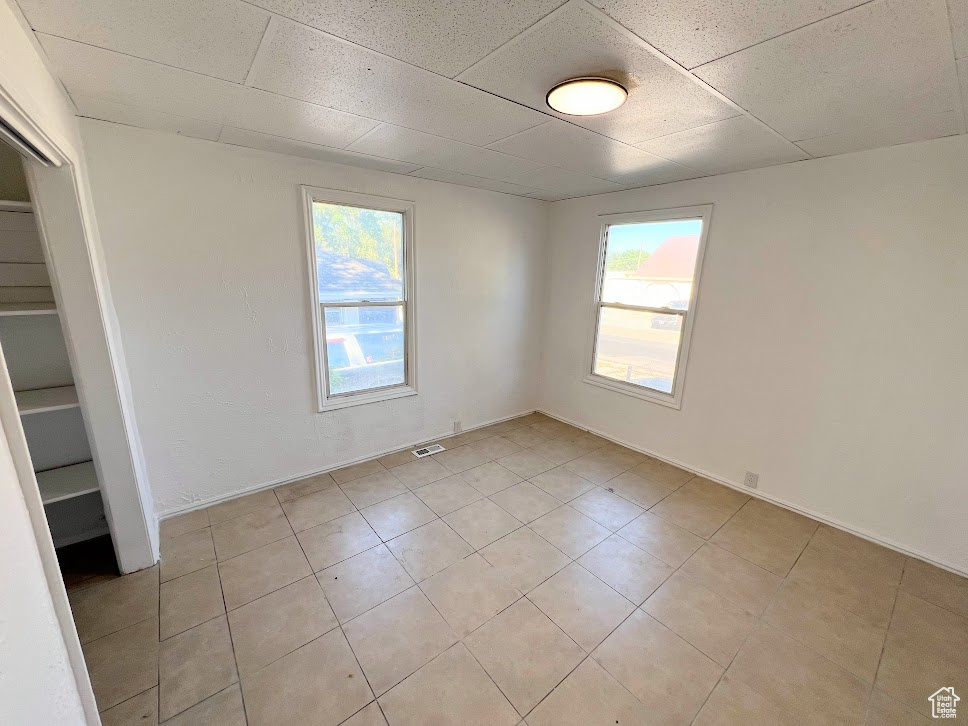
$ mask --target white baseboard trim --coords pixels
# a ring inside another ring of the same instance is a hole
[[[452,431],[424,437],[412,443],[396,446],[349,460],[342,461],[328,467],[278,479],[273,481],[252,485],[240,490],[204,499],[182,506],[166,510],[156,516],[158,522],[183,514],[205,508],[217,504],[321,474],[328,473],[342,468],[373,459],[398,451],[445,439],[457,435]],[[469,428],[462,429],[461,433],[465,433],[530,414],[536,411],[532,408],[523,412],[485,422]]]
[[[968,577],[968,571],[954,564],[938,560],[930,556],[873,533],[860,529],[841,521],[802,507],[758,490],[751,489],[739,483],[731,481],[713,473],[698,468],[687,463],[629,443],[560,415],[538,408],[537,411],[557,420],[587,431],[622,446],[663,461],[739,491],[749,496],[758,498],[854,535],[900,553],[925,562],[963,577]]]

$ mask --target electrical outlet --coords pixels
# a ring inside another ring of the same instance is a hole
[[[455,434],[457,434],[461,433],[462,429],[462,422],[459,420],[455,420],[453,424],[453,429]]]
[[[758,473],[747,471],[745,474],[744,485],[750,488],[756,489],[758,486]]]

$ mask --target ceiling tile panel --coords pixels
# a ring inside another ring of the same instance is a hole
[[[511,183],[465,174],[427,167],[412,172],[410,176],[483,189],[522,196],[528,196],[536,192],[534,189]]]
[[[497,179],[538,168],[541,164],[494,151],[388,124],[382,124],[377,128],[356,141],[347,148],[354,151],[481,177]]]
[[[953,39],[956,58],[960,59],[964,58],[968,58],[968,0],[948,0],[950,18],[952,29]]]
[[[710,93],[692,79],[671,67],[592,10],[580,5],[568,5],[543,22],[459,76],[459,80],[498,95],[563,118],[544,103],[547,92],[559,82],[576,76],[603,75],[621,80],[632,89],[628,101],[616,111],[597,117],[567,117],[572,122],[624,142],[633,143],[737,115],[737,111]]]
[[[416,170],[419,166],[318,145],[225,126],[219,140],[223,143],[322,161],[404,174]]]
[[[236,105],[229,112],[225,122],[232,126],[321,145],[343,148],[379,125],[377,121],[251,88],[245,88],[238,97]]]
[[[252,0],[254,4],[344,39],[449,77],[453,77],[561,5],[564,0],[529,0],[513,2],[506,0],[477,0],[473,2],[458,0]]]
[[[163,131],[217,142],[222,126],[216,123],[194,119],[153,110],[124,105],[89,96],[78,94],[72,96],[79,116],[148,129]]]
[[[734,54],[697,69],[696,75],[792,141],[857,130],[915,116],[935,115],[958,108],[959,98],[945,0],[879,0]]]
[[[242,82],[254,58],[269,20],[269,13],[238,0],[18,0],[31,27],[38,31],[236,82]]]
[[[611,17],[668,56],[687,68],[692,68],[864,3],[870,0],[591,0],[592,4],[600,8]]]
[[[572,196],[598,194],[622,189],[621,185],[612,182],[554,167],[541,167],[535,170],[511,176],[505,180],[513,183],[538,189],[538,190]]]
[[[48,35],[37,34],[54,71],[72,95],[87,95],[126,105],[134,106],[222,124],[226,115],[235,105],[243,87],[226,81]]]
[[[547,123],[492,144],[491,148],[546,164],[560,167],[610,180],[635,175],[654,175],[658,177],[665,173],[683,173],[682,169],[668,160],[657,157],[642,150],[558,120],[552,120]]]
[[[777,136],[747,117],[740,116],[734,118],[651,140],[640,144],[640,148],[690,167],[712,174],[717,174],[779,164],[806,159],[807,155],[794,144]]]
[[[800,141],[796,143],[813,156],[821,157],[943,137],[960,133],[960,112],[952,111],[929,117],[912,118],[901,123],[882,127],[864,129],[846,133],[835,134]]]
[[[311,28],[280,18],[274,18],[248,81],[251,86],[445,137],[473,144],[483,145],[538,124],[545,120],[541,114],[432,73],[327,35]]]

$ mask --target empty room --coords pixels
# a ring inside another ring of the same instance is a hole
[[[968,718],[968,598],[968,0],[0,0],[0,723],[11,726],[667,726],[921,725]]]

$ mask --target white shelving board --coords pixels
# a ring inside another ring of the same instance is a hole
[[[60,387],[48,388],[15,392],[16,401],[21,416],[76,407],[80,406],[75,386],[62,386]]]
[[[93,461],[80,463],[36,473],[36,477],[43,501],[45,505],[98,491],[99,487]]]
[[[0,316],[17,316],[40,315],[56,315],[57,311],[54,302],[35,302],[33,303],[8,303],[0,304]]]

